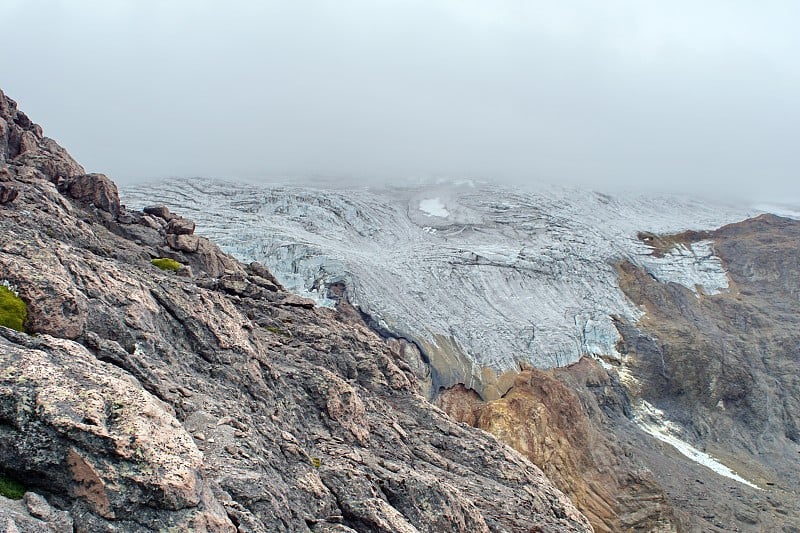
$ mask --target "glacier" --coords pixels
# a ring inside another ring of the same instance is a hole
[[[526,189],[476,181],[420,183],[366,187],[304,186],[247,183],[209,179],[174,179],[123,187],[122,201],[135,208],[159,202],[197,222],[197,232],[210,238],[241,261],[261,261],[290,290],[330,307],[338,301],[327,289],[332,283],[344,284],[347,298],[381,333],[413,341],[433,368],[436,387],[464,383],[490,398],[504,393],[500,376],[528,365],[539,367],[565,366],[586,355],[608,362],[620,359],[614,316],[635,322],[642,314],[618,288],[615,264],[625,259],[645,268],[657,281],[681,284],[696,293],[713,294],[727,289],[727,276],[710,240],[679,246],[658,258],[638,236],[640,230],[665,235],[692,229],[711,229],[755,215],[752,209],[679,196],[634,194],[615,196],[573,188],[541,186]]]

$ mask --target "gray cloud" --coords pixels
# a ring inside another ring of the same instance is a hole
[[[411,0],[159,1],[153,0],[55,1],[5,0],[1,38],[3,89],[90,169],[107,172],[122,182],[162,176],[223,176],[247,179],[328,176],[365,180],[447,176],[579,184],[603,190],[684,190],[777,200],[800,199],[800,133],[800,37],[796,29],[800,6],[795,2],[726,0],[653,2],[630,0],[551,2],[515,0]]]

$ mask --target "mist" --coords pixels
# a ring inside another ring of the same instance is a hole
[[[144,179],[197,176],[266,180],[335,179],[368,184],[434,178],[460,178],[574,185],[605,191],[674,191],[764,201],[800,201],[800,31],[800,4],[791,1],[753,2],[728,0],[652,2],[630,0],[554,2],[503,0],[242,1],[150,0],[52,1],[4,0],[0,88],[90,171],[106,172],[123,185]]]

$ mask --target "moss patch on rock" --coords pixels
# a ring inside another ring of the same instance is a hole
[[[0,325],[22,332],[24,331],[24,323],[27,317],[27,304],[6,286],[0,284]]]
[[[21,483],[3,474],[0,474],[0,495],[10,499],[19,500],[24,496],[26,489]]]
[[[156,259],[152,259],[151,263],[155,266],[162,270],[166,271],[170,271],[174,272],[181,268],[181,263],[169,258],[158,258]]]

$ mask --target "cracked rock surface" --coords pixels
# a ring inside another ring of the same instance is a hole
[[[0,498],[0,525],[9,531],[149,531],[170,530],[271,532],[422,531],[590,531],[591,525],[530,461],[485,433],[457,423],[426,401],[410,368],[376,334],[333,311],[287,293],[262,265],[241,265],[203,237],[193,235],[194,224],[160,209],[133,211],[120,204],[112,180],[86,171],[0,92],[0,182],[14,197],[0,205],[0,279],[14,286],[28,306],[27,334],[0,327],[0,471],[28,489],[23,502]],[[165,257],[186,265],[178,274],[157,269],[150,260]]]

